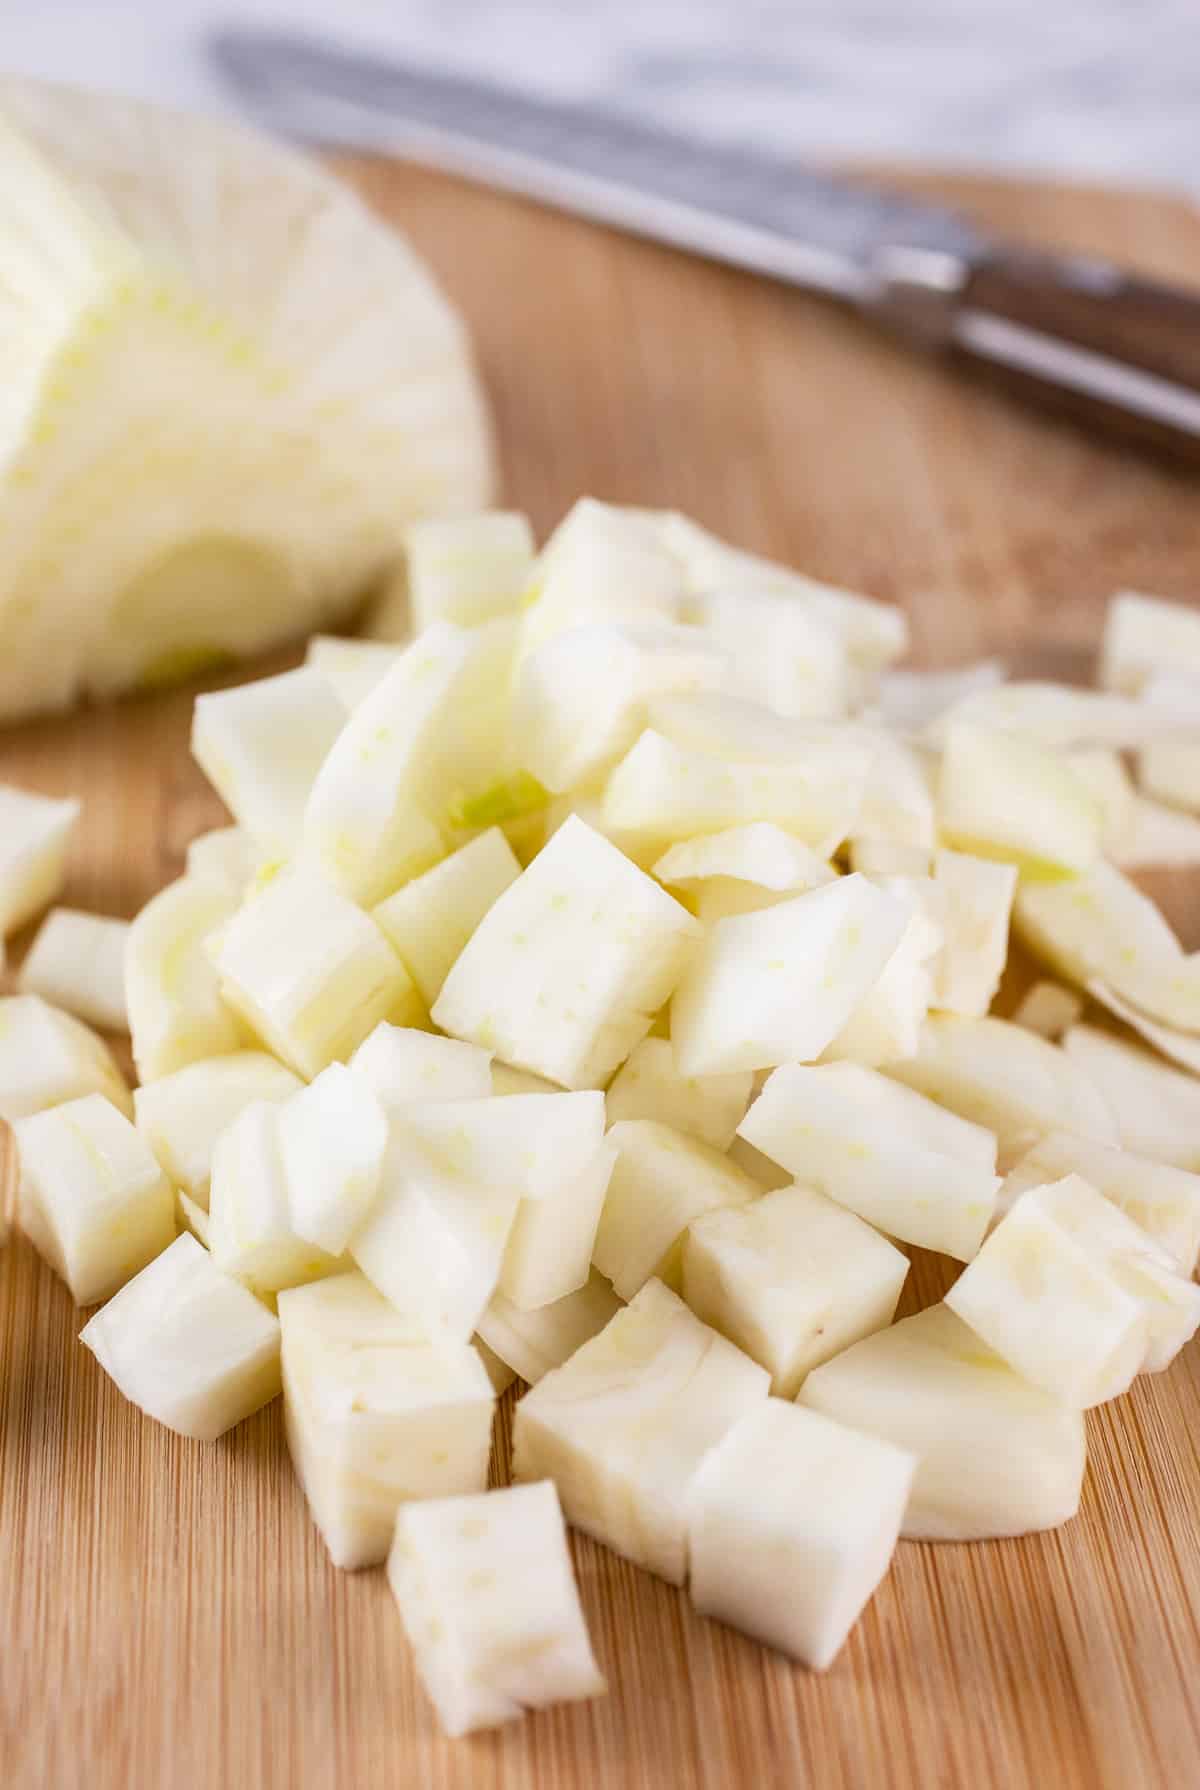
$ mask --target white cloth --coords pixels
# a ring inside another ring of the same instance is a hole
[[[233,103],[205,56],[205,36],[218,23],[292,25],[440,66],[489,73],[563,96],[594,97],[706,135],[756,141],[815,156],[884,157],[966,166],[993,166],[1106,180],[1200,188],[1195,126],[1200,95],[1200,25],[1195,0],[493,0],[104,0],[0,0],[0,62],[8,68],[214,109]]]

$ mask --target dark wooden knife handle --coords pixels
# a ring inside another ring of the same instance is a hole
[[[1162,286],[1126,274],[1102,262],[1041,257],[1016,251],[999,254],[972,267],[956,296],[952,341],[957,354],[1010,385],[1091,425],[1158,446],[1177,457],[1200,463],[1200,293]]]
[[[982,262],[971,270],[962,294],[963,305],[1025,325],[1176,382],[1200,393],[1200,291],[1191,292],[1136,278],[1104,262],[1043,257],[1014,252]]]

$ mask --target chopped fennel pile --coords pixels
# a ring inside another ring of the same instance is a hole
[[[1110,605],[1097,690],[1007,681],[996,663],[933,673],[896,669],[907,645],[901,612],[737,551],[682,516],[580,501],[538,553],[525,518],[501,512],[413,525],[389,626],[412,616],[411,645],[317,636],[301,668],[197,699],[192,747],[232,820],[192,843],[186,871],[127,925],[56,907],[44,922],[0,1011],[0,1112],[15,1134],[15,1221],[91,1315],[81,1338],[125,1397],[180,1435],[211,1440],[281,1394],[291,1459],[334,1564],[386,1567],[420,1675],[449,1734],[604,1690],[575,1587],[563,1519],[690,1594],[696,1606],[818,1670],[830,1665],[885,1572],[899,1537],[973,1542],[1050,1528],[1074,1517],[1085,1470],[1084,1412],[1170,1364],[1200,1323],[1200,968],[1129,872],[1200,863],[1200,611],[1129,593]],[[0,790],[0,926],[11,933],[59,894],[77,804]],[[950,1257],[958,1274],[942,1302],[895,1321],[915,1249]],[[487,1491],[495,1402],[515,1380],[513,1486]],[[1045,972],[1007,1019],[992,1012],[1014,934]],[[132,1093],[95,1026],[128,1029],[140,1084]]]

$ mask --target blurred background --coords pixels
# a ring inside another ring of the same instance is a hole
[[[493,74],[555,95],[597,99],[709,136],[754,141],[807,154],[1008,169],[1200,191],[1200,7],[1197,0],[609,0],[307,0],[36,0],[3,0],[1,62],[10,70],[68,79],[213,110],[234,104],[205,51],[210,33],[224,24],[288,25],[441,66]]]

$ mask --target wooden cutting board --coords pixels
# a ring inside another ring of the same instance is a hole
[[[1089,1420],[1091,1463],[1080,1518],[1053,1535],[974,1547],[901,1544],[892,1573],[829,1674],[815,1677],[691,1612],[685,1598],[582,1538],[574,1542],[585,1607],[612,1692],[604,1702],[549,1711],[511,1729],[453,1745],[440,1739],[418,1687],[382,1573],[340,1574],[329,1567],[283,1452],[278,1405],[208,1448],[179,1440],[127,1408],[75,1339],[81,1319],[26,1242],[14,1237],[0,1261],[0,1782],[17,1790],[691,1790],[811,1785],[818,1790],[1151,1790],[1196,1785],[1200,1769],[1200,1347]],[[905,604],[921,661],[933,664],[1001,650],[1029,669],[1079,673],[1096,642],[1105,595],[1120,585],[1200,597],[1200,487],[960,385],[857,324],[793,292],[433,176],[365,162],[351,169],[373,201],[409,229],[473,324],[496,413],[507,497],[548,527],[579,493],[682,507],[738,542]],[[181,865],[185,843],[220,812],[186,755],[191,690],[0,734],[0,778],[88,798],[67,899],[127,915]],[[921,182],[1025,237],[1114,254],[1147,271],[1200,282],[1200,216],[1174,199],[981,181]],[[1188,944],[1200,944],[1198,888],[1178,878],[1166,892]],[[923,1302],[942,1289],[939,1264],[923,1261],[916,1277]]]

